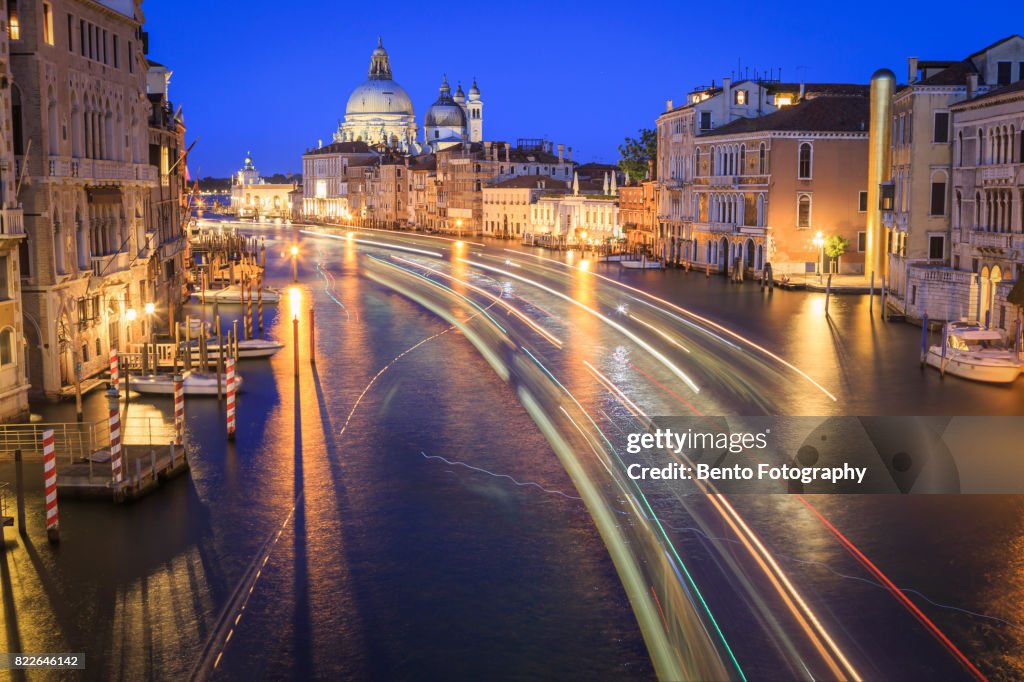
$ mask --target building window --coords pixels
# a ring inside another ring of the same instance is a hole
[[[798,198],[797,229],[808,229],[811,225],[811,197],[807,194],[801,194]]]
[[[12,40],[20,40],[20,23],[18,13],[17,0],[8,0],[7,4],[8,18],[8,28],[9,38]]]
[[[758,167],[760,176],[766,174],[766,145],[762,142],[759,146],[759,150]]]
[[[743,90],[736,90],[734,93],[734,103],[741,106],[745,105],[747,101],[747,91]]]
[[[1011,73],[1012,63],[1008,61],[1001,61],[997,63],[997,84],[1001,86],[1008,85],[1011,83]]]
[[[73,52],[73,31],[74,21],[72,15],[69,13],[67,16],[67,34],[68,48],[69,52]]]
[[[712,127],[712,112],[707,111],[703,112],[700,112],[700,118],[699,120],[700,130],[710,130]]]
[[[13,298],[10,283],[9,272],[10,262],[8,256],[0,256],[0,300],[8,300]]]
[[[940,260],[944,259],[945,249],[945,235],[929,235],[929,259],[934,260]]]
[[[10,327],[5,327],[0,333],[0,366],[7,366],[13,364],[14,360],[14,330]]]
[[[812,147],[810,143],[805,142],[800,144],[798,156],[798,179],[811,179],[812,175]]]
[[[933,142],[938,143],[949,143],[949,112],[935,112],[934,117],[934,121]]]
[[[862,252],[866,251],[866,231],[859,231],[857,234],[857,252]]]
[[[43,8],[43,36],[44,42],[50,45],[54,45],[54,39],[53,16],[52,7],[49,2],[44,2],[42,6]]]
[[[943,181],[933,181],[931,187],[931,196],[930,215],[935,216],[945,215],[946,209],[945,205],[946,195],[946,183]]]
[[[132,41],[128,41],[127,46],[127,58],[129,70],[130,73],[134,73],[134,56],[133,45]]]
[[[867,211],[868,201],[868,195],[867,191],[860,191],[858,198],[858,211],[863,213]]]
[[[119,38],[116,34],[113,37],[112,51],[113,55],[113,64],[114,68],[119,68]]]

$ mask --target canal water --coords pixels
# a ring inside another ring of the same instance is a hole
[[[238,402],[238,441],[225,443],[223,409],[214,399],[189,400],[186,413],[193,442],[192,471],[146,499],[123,507],[67,500],[61,503],[62,543],[53,548],[44,541],[41,477],[29,476],[31,537],[0,560],[8,651],[87,651],[87,679],[183,679],[215,636],[229,605],[245,604],[227,646],[218,646],[217,679],[524,680],[528,679],[645,680],[654,676],[628,602],[600,539],[554,454],[516,399],[462,335],[420,307],[358,276],[355,250],[305,238],[300,256],[299,377],[294,377],[290,302],[268,307],[265,334],[288,344],[273,360],[241,363],[246,388]],[[915,590],[915,601],[986,671],[1024,675],[1024,501],[1021,497],[893,498],[846,496],[815,501],[899,586]],[[620,274],[615,267],[594,266],[721,322],[808,366],[841,397],[841,411],[851,414],[1021,414],[1021,392],[940,379],[917,368],[920,329],[871,318],[864,297],[834,297],[826,320],[821,296],[761,289],[677,271]],[[855,629],[870,630],[889,612],[865,611],[861,590],[879,590],[858,577],[841,549],[793,541],[806,519],[782,514],[777,501],[749,502],[744,510],[771,546],[787,548],[811,592],[827,595],[829,606]],[[269,285],[291,285],[290,230],[267,228]],[[308,306],[317,310],[317,364],[308,363]],[[74,420],[73,404],[40,406],[46,421]],[[104,401],[97,393],[86,398],[86,419],[103,419]],[[13,481],[11,465],[0,462],[0,480]],[[730,623],[729,631],[742,639],[745,625]],[[147,399],[169,413],[169,400]]]

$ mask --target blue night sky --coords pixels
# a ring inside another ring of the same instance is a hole
[[[484,138],[514,141],[518,137],[544,137],[573,147],[573,160],[615,162],[621,138],[653,123],[669,98],[680,104],[692,87],[731,75],[739,61],[751,71],[782,68],[783,81],[866,82],[876,67],[890,67],[905,82],[907,56],[936,59],[960,59],[1009,34],[1024,32],[1024,18],[1015,25],[993,18],[1022,16],[1014,3],[985,3],[984,20],[951,23],[964,6],[938,2],[894,12],[894,3],[699,2],[508,2],[434,3],[249,0],[243,3],[202,0],[146,0],[143,7],[150,37],[150,57],[172,68],[171,98],[184,109],[188,142],[200,136],[188,163],[193,176],[226,176],[238,168],[250,148],[261,173],[299,172],[302,152],[333,133],[351,90],[364,80],[378,33],[383,36],[395,78],[412,96],[418,123],[436,96],[443,72],[467,89],[476,75],[484,100]]]

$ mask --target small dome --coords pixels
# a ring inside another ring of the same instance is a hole
[[[454,96],[453,95],[453,99],[456,103],[460,104],[464,103],[466,99],[465,94],[462,89],[460,84],[458,84],[456,92]]]
[[[468,93],[470,100],[476,100],[480,99],[480,91],[474,78],[472,85]]]
[[[449,102],[437,102],[428,109],[425,119],[425,125],[431,127],[443,127],[460,128],[466,126],[466,119],[465,114],[460,106],[449,99]]]

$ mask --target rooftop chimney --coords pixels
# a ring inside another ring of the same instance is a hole
[[[505,157],[505,161],[510,163],[510,144],[506,142],[507,143],[504,143]]]
[[[917,76],[918,68],[918,61],[919,61],[917,57],[908,57],[908,83],[913,83],[918,80]]]
[[[722,85],[723,94],[726,102],[726,106],[730,106],[732,102],[731,97],[731,78],[723,78]]]
[[[967,99],[972,99],[977,93],[979,82],[979,75],[976,73],[970,73],[967,77]]]
[[[560,165],[563,161],[564,149],[564,144],[557,144],[558,161]]]
[[[667,99],[666,102],[666,111],[671,111],[673,108],[673,100],[671,99]]]
[[[570,146],[568,147],[567,148],[567,161],[570,162],[572,161],[572,147]]]
[[[801,82],[800,84],[798,101],[802,101],[804,98],[806,89],[805,87],[805,83]]]

